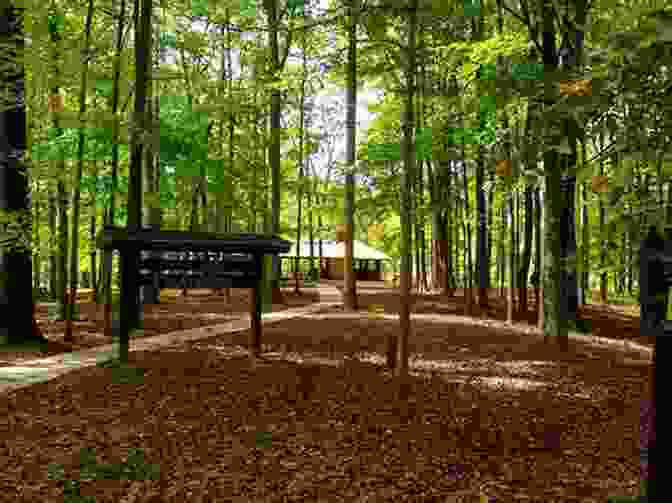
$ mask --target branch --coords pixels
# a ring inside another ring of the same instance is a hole
[[[525,16],[516,12],[503,3],[502,4],[502,9],[503,9],[520,21],[525,25],[529,27],[529,16]]]
[[[589,160],[585,161],[587,165],[588,164],[608,154],[608,152],[614,148],[617,142],[613,140],[610,144],[605,147],[601,148],[599,152]]]
[[[285,39],[286,44],[283,57],[281,58],[280,65],[278,69],[279,70],[283,68],[287,59],[289,54],[292,41],[292,31],[290,30],[287,34],[286,41]]]

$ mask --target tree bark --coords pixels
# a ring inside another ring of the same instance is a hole
[[[415,126],[414,103],[417,11],[418,0],[410,0],[408,15],[408,65],[405,69],[407,93],[404,108],[402,128],[404,134],[403,143],[403,155],[404,161],[401,180],[401,254],[400,315],[400,336],[398,340],[395,373],[397,377],[403,378],[408,374],[409,354],[409,341],[411,333],[410,312],[411,295],[410,288],[411,249],[410,245],[411,231],[410,209],[411,187],[415,169],[415,160],[416,156],[414,141]]]
[[[354,172],[356,157],[356,115],[357,93],[357,41],[356,37],[357,27],[357,0],[350,0],[350,7],[348,33],[348,55],[347,76],[348,82],[346,90],[346,135],[346,158],[347,170],[345,184],[344,222],[346,229],[346,235],[344,261],[344,308],[349,311],[357,311],[356,279],[354,269],[354,217],[355,205]]]
[[[113,74],[114,72],[112,95],[111,111],[116,117],[119,101],[119,83],[121,76],[121,54],[123,47],[124,22],[126,15],[126,0],[121,0],[117,21],[115,56],[113,66]],[[104,250],[103,255],[102,269],[103,283],[103,294],[105,298],[104,307],[105,331],[107,338],[112,338],[112,306],[113,300],[112,289],[113,255],[112,250]],[[118,187],[119,150],[118,144],[119,123],[115,120],[113,126],[113,136],[111,170],[111,183],[109,207],[107,213],[107,225],[114,225],[115,221],[116,192]]]
[[[532,187],[528,186],[525,191],[525,215],[524,238],[524,248],[519,270],[518,284],[520,290],[519,311],[522,316],[526,315],[527,311],[527,295],[528,277],[532,252],[533,228]]]
[[[31,250],[32,226],[30,183],[28,165],[24,158],[26,148],[25,71],[22,55],[25,45],[22,27],[24,10],[8,5],[0,8],[0,41],[3,45],[7,65],[0,77],[8,93],[8,104],[0,113],[0,150],[0,211],[9,213],[17,226],[5,232],[0,243],[0,336],[4,342],[12,344],[29,341],[48,342],[41,334],[35,319],[32,286],[32,254]]]
[[[603,269],[606,267],[607,259],[607,242],[606,227],[607,221],[606,208],[602,199],[600,196],[598,203],[599,221],[600,249],[600,268]],[[600,302],[604,303],[608,303],[608,279],[607,272],[603,270],[600,274],[599,279],[599,286]],[[599,162],[599,173],[601,177],[604,173],[604,166],[602,161]]]
[[[83,167],[84,143],[84,130],[80,128],[78,138],[77,170],[75,175],[73,199],[72,236],[70,263],[70,286],[69,290],[70,298],[67,303],[66,322],[64,341],[68,343],[73,341],[73,326],[74,308],[76,301],[76,293],[78,288],[79,270],[79,224],[81,193],[81,182]],[[83,63],[79,101],[80,101],[80,117],[86,113],[87,106],[86,101],[89,59],[88,54],[90,47],[91,28],[93,19],[93,0],[89,0],[85,25],[84,59]]]
[[[49,187],[48,202],[49,246],[49,294],[51,299],[55,299],[57,295],[58,285],[57,266],[56,262],[57,252],[57,230],[56,226],[57,206],[56,196],[52,189],[53,187],[50,182]]]

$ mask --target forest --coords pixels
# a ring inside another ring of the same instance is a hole
[[[376,311],[356,277],[355,241],[387,254],[385,277],[399,277],[393,296],[378,303],[394,313],[394,335],[383,337],[387,365],[399,379],[409,373],[421,328],[414,318],[419,298],[461,298],[464,316],[481,319],[500,307],[505,326],[532,324],[559,354],[571,354],[570,334],[591,331],[613,304],[629,316],[640,315],[640,246],[651,229],[672,241],[672,11],[664,0],[201,0],[13,0],[3,10],[1,39],[3,71],[0,262],[0,342],[47,341],[49,323],[57,323],[60,340],[74,350],[85,310],[79,291],[90,291],[90,304],[119,307],[120,269],[116,254],[99,248],[98,235],[108,225],[232,234],[249,233],[277,236],[293,243],[331,241],[344,242],[343,279],[335,283],[345,312]],[[315,268],[322,247],[309,260],[272,258],[263,287],[268,304],[301,304],[299,286],[283,300],[282,276]],[[608,319],[599,335],[618,338],[621,325]],[[239,298],[227,290],[226,301],[234,312]],[[50,303],[48,319],[35,314]]]

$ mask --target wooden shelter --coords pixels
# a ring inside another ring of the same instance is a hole
[[[312,263],[319,264],[320,278],[327,279],[344,279],[344,266],[345,242],[322,240],[322,253],[320,258],[320,241],[313,241],[313,257],[311,251],[310,241],[301,241],[300,260]],[[354,241],[354,260],[353,267],[358,281],[383,281],[385,269],[391,267],[392,259],[383,253],[359,241]],[[288,270],[294,270],[293,260],[296,256],[296,242],[292,242],[290,252],[279,254]]]

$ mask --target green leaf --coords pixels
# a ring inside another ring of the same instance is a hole
[[[114,84],[112,80],[104,79],[106,80],[97,80],[95,86],[97,93],[104,97],[111,97],[113,93]]]
[[[195,17],[208,17],[208,0],[192,0],[192,15]]]
[[[49,33],[53,35],[63,32],[65,27],[65,17],[60,14],[52,14],[49,16],[48,25]]]
[[[246,17],[252,17],[252,18],[256,17],[257,9],[257,0],[241,0],[241,7],[240,12],[241,16]]]
[[[476,17],[480,15],[480,0],[464,0],[464,13],[465,17]]]
[[[305,0],[287,0],[287,6],[288,12],[290,16],[304,16]]]
[[[167,32],[161,32],[159,39],[159,44],[161,48],[169,48],[176,49],[177,45],[177,38],[175,33]]]

